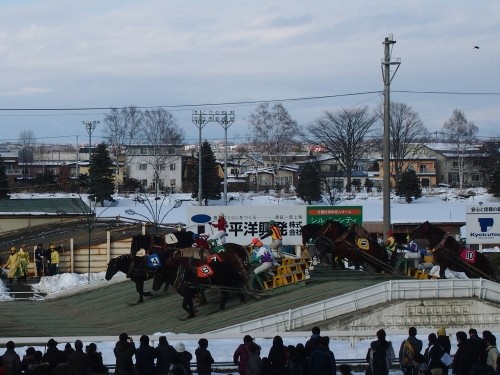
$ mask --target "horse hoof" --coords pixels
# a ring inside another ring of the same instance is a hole
[[[144,292],[143,295],[149,297],[151,297],[153,295],[152,292]]]

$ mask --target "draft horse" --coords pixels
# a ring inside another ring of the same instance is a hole
[[[437,226],[427,221],[420,225],[409,234],[410,239],[427,239],[429,243],[429,247],[432,251],[434,261],[440,268],[440,278],[445,278],[445,270],[448,268],[453,271],[463,272],[469,277],[482,277],[493,281],[497,280],[494,270],[488,259],[483,253],[467,248],[463,248],[460,243],[452,236]]]
[[[307,248],[307,243],[310,241],[316,242],[316,241],[320,235],[320,232],[323,226],[319,224],[307,224],[301,227],[302,244],[302,248],[305,249]],[[320,251],[316,246],[317,255],[318,253],[318,258],[328,264],[331,264],[331,262],[324,252]]]
[[[246,280],[241,273],[228,262],[218,261],[207,262],[206,260],[184,257],[174,257],[167,260],[165,264],[158,270],[154,284],[156,284],[159,275],[161,275],[161,282],[165,281],[174,287],[178,293],[183,297],[182,307],[188,314],[188,318],[195,317],[195,312],[193,300],[200,291],[207,288],[212,288],[220,290],[222,297],[219,307],[220,310],[224,310],[229,296],[229,292],[233,291],[237,292],[241,302],[245,302],[245,296],[243,290]]]
[[[336,242],[339,238],[347,232],[347,227],[337,221],[331,219],[327,219],[316,234],[316,238],[315,243],[316,249],[322,254],[330,253],[332,260],[332,269],[336,269],[338,267],[343,268],[343,264],[341,264],[341,259],[337,253],[337,248],[338,244]]]
[[[105,276],[105,279],[109,281],[116,273],[120,271],[127,274],[130,270],[130,266],[132,261],[132,257],[128,254],[126,255],[122,255],[116,258],[111,259],[108,264]],[[152,296],[152,292],[144,292],[144,282],[154,276],[154,272],[150,272],[146,268],[144,273],[131,273],[130,278],[135,284],[139,297],[138,303],[142,303],[144,299],[144,296]]]

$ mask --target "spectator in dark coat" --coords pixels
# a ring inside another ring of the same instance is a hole
[[[329,348],[329,336],[324,336],[319,338],[319,346],[313,349],[311,354],[310,361],[310,373],[313,375],[336,375],[336,362],[335,357],[333,353]]]
[[[75,352],[75,349],[72,347],[70,343],[66,343],[63,351],[67,358],[69,358],[69,356]]]
[[[156,373],[159,375],[167,375],[173,362],[176,355],[176,351],[174,347],[168,343],[166,336],[160,336],[159,339],[158,345],[155,349],[156,363]]]
[[[36,360],[35,355],[36,351],[34,347],[29,347],[26,349],[26,353],[21,361],[21,369],[23,373],[28,374],[30,373],[30,369],[36,364]]]
[[[462,360],[464,348],[467,340],[467,335],[466,333],[462,331],[458,331],[456,334],[457,344],[457,349],[454,355],[454,357],[452,365],[452,373],[456,375],[467,375],[468,373],[469,372],[464,372],[461,366],[462,366]]]
[[[437,342],[441,347],[447,354],[451,354],[451,343],[449,337],[446,333],[446,329],[442,327],[437,330]],[[448,368],[445,364],[442,367],[442,375],[448,375]]]
[[[308,359],[306,356],[305,345],[301,343],[298,343],[295,348],[296,348],[296,355],[298,360],[302,365],[302,374],[304,375],[308,375],[309,373],[309,364]]]
[[[288,356],[288,365],[289,375],[303,375],[303,361],[298,356],[296,347],[293,345],[289,345],[287,346]]]
[[[308,361],[309,361],[312,350],[316,347],[319,346],[320,333],[321,331],[319,327],[316,326],[312,328],[311,332],[312,334],[310,338],[306,341],[305,346],[306,357]]]
[[[429,343],[425,353],[426,361],[427,359],[428,368],[432,373],[434,375],[442,375],[442,369],[443,365],[441,361],[441,357],[443,356],[444,352],[443,348],[437,343],[437,338],[436,334],[432,333],[428,336]]]
[[[210,352],[207,348],[208,348],[208,340],[202,337],[198,342],[199,347],[195,351],[196,363],[197,371],[198,375],[211,375],[212,371],[211,365],[215,362]]]
[[[63,351],[59,350],[57,347],[58,343],[54,339],[50,339],[47,344],[47,348],[46,352],[43,356],[42,360],[49,363],[49,367],[51,372],[53,371],[58,364],[67,362],[67,358]]]
[[[68,356],[67,363],[73,367],[77,369],[80,375],[88,375],[88,359],[87,355],[83,350],[83,344],[81,340],[75,340],[75,352]]]
[[[474,366],[486,364],[486,359],[487,355],[486,350],[486,342],[481,338],[477,335],[477,331],[471,328],[469,331],[469,339],[466,340],[462,356],[461,357],[460,367],[463,374],[468,374],[472,371]]]
[[[262,362],[260,354],[261,347],[252,341],[248,346],[249,357],[245,374],[248,375],[262,375]]]
[[[88,360],[89,372],[93,375],[101,375],[106,374],[109,372],[108,368],[104,365],[102,355],[101,353],[97,351],[97,347],[95,343],[90,343],[86,348],[86,352]]]
[[[15,343],[12,341],[8,341],[6,344],[6,350],[2,357],[6,375],[17,375],[21,373],[21,360],[19,355],[15,351]]]
[[[142,335],[140,338],[140,343],[139,348],[136,349],[135,356],[136,361],[135,366],[136,371],[138,375],[153,375],[155,372],[155,352],[154,348],[150,346],[149,339],[148,335]]]
[[[253,338],[249,335],[245,335],[243,339],[243,343],[238,346],[233,355],[233,363],[238,366],[238,373],[241,375],[246,375],[246,370],[248,362],[249,356],[249,345],[253,342]]]
[[[180,342],[176,344],[175,349],[177,353],[176,356],[174,360],[174,364],[183,367],[187,375],[192,375],[191,367],[190,363],[193,357],[191,353],[188,351],[186,351],[184,343]]]
[[[114,350],[114,354],[116,359],[115,370],[115,375],[134,375],[135,372],[134,368],[133,357],[136,351],[136,346],[132,339],[128,335],[127,333],[121,333],[119,336],[119,340],[116,344]]]
[[[277,335],[273,339],[273,343],[270,349],[268,357],[271,365],[271,370],[274,375],[287,375],[288,373],[287,365],[288,355],[287,348],[284,346],[282,337]]]

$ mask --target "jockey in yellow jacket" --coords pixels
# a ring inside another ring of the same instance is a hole
[[[282,236],[280,228],[278,226],[274,220],[270,220],[269,223],[269,227],[268,232],[259,238],[263,239],[271,235],[272,241],[270,245],[270,249],[275,251],[276,255],[274,256],[279,260],[282,256]]]

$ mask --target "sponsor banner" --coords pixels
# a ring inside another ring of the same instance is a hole
[[[466,238],[467,244],[500,244],[500,206],[494,205],[476,204],[478,205],[466,206]]]
[[[253,237],[259,237],[266,233],[268,229],[270,220],[274,220],[280,228],[283,236],[283,245],[294,245],[302,243],[301,234],[301,227],[306,224],[306,210],[307,206],[279,206],[274,205],[270,206],[191,206],[187,208],[187,214],[186,223],[188,227],[187,230],[212,235],[217,230],[211,226],[209,222],[216,223],[219,213],[224,213],[226,220],[228,224],[226,242],[237,243],[243,245],[248,245]],[[268,245],[271,240],[269,236],[263,242]]]
[[[362,206],[307,206],[307,224],[323,224],[327,219],[331,219],[337,221],[346,226],[348,226],[353,222],[357,223],[358,225],[362,226],[363,223]]]

